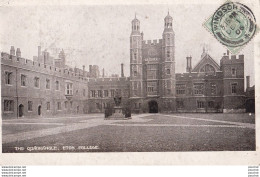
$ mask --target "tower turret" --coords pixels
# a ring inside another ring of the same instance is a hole
[[[136,18],[136,14],[135,17],[132,21],[132,31],[130,37],[130,68],[131,88],[131,92],[130,96],[133,97],[143,97],[143,75],[142,56],[142,35],[140,32],[140,21]]]
[[[168,10],[168,13],[166,17],[164,19],[164,32],[169,31],[173,31],[172,26],[173,19],[170,15]]]
[[[140,35],[140,21],[136,18],[136,14],[135,13],[135,17],[132,21],[132,34],[131,35],[137,34]]]
[[[172,26],[173,19],[168,12],[167,16],[164,19],[164,29],[163,34],[162,53],[162,82],[161,89],[162,87],[161,96],[164,97],[175,97],[175,38],[174,40],[175,35]]]

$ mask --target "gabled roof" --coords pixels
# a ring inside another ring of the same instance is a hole
[[[215,69],[215,71],[220,71],[220,67],[218,63],[207,53],[203,53],[202,56],[201,60],[196,64],[192,71],[193,72],[199,72],[201,68],[208,64],[214,67]]]

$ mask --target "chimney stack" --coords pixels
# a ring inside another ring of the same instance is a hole
[[[17,48],[16,53],[16,55],[19,59],[21,57],[21,53],[20,48]]]
[[[38,60],[40,58],[41,52],[41,46],[38,46]]]
[[[83,77],[85,77],[85,65],[83,65]]]
[[[11,55],[15,56],[15,50],[14,46],[11,46],[10,52],[10,56]]]
[[[247,90],[250,86],[250,76],[246,76],[246,88]]]
[[[187,61],[186,73],[187,72],[189,72],[190,73],[192,69],[192,68],[191,64],[192,66],[191,62],[192,58],[190,55],[190,57],[186,57]]]
[[[230,57],[229,50],[227,50],[227,55],[229,59]]]
[[[124,77],[124,65],[125,64],[121,63],[121,77]]]

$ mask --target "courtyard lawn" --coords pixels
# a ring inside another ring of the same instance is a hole
[[[57,134],[20,141],[3,144],[3,152],[15,152],[12,147],[46,146],[57,146],[61,152],[146,152],[175,151],[255,151],[255,128],[240,127],[237,123],[251,123],[254,118],[246,114],[172,114],[168,115],[160,114],[152,114],[137,119],[134,115],[132,120],[128,121],[122,120],[117,121],[103,120],[102,116],[96,118],[98,122],[104,121],[104,124],[88,128]],[[92,149],[78,150],[77,146],[97,146],[99,149]],[[82,124],[74,119],[70,119],[70,124]],[[76,148],[63,150],[62,149],[63,146],[72,146]],[[196,118],[214,120],[212,121],[196,120]],[[11,126],[7,124],[8,125],[3,125],[3,134],[6,130],[5,126]],[[220,120],[221,121],[235,122],[231,123],[216,122]],[[179,117],[171,117],[174,116],[189,117],[183,119]],[[29,125],[34,127],[36,125]],[[254,125],[253,123],[249,125]]]

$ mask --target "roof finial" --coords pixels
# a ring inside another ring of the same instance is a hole
[[[135,20],[136,18],[136,11],[135,13]]]
[[[168,16],[169,14],[169,7],[168,9]]]

